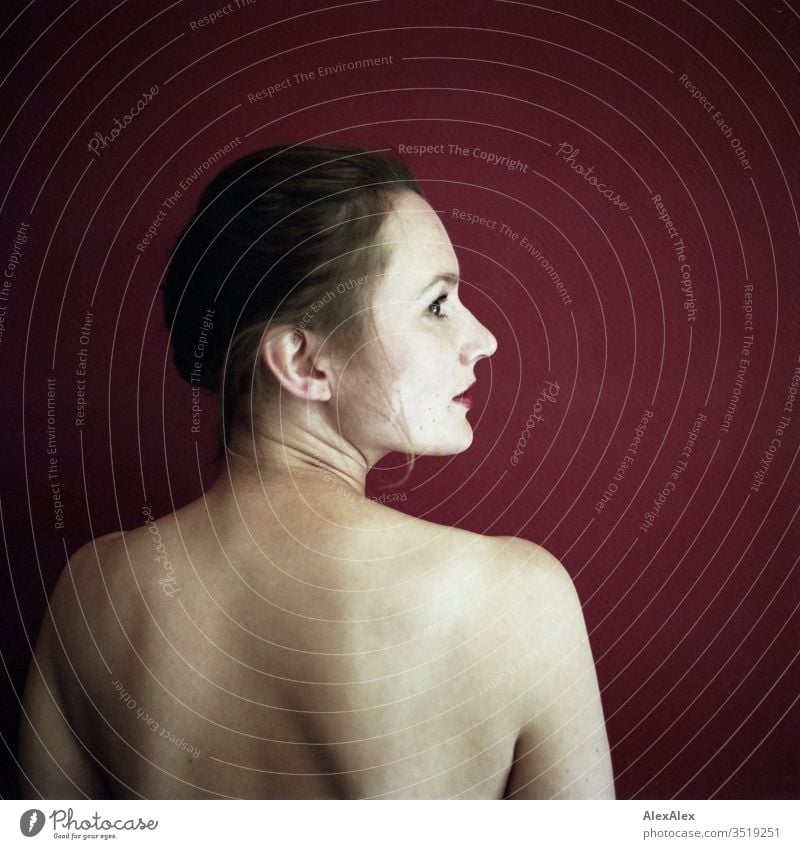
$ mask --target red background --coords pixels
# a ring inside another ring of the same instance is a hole
[[[260,0],[194,32],[189,23],[215,10],[212,3],[127,4],[38,2],[1,22],[4,103],[0,256],[5,266],[21,221],[30,225],[8,296],[0,352],[3,369],[3,477],[0,510],[8,568],[3,572],[4,797],[16,795],[13,758],[20,688],[49,593],[69,554],[93,536],[141,524],[144,503],[158,516],[196,498],[213,477],[214,407],[207,399],[200,435],[191,433],[191,394],[172,369],[157,290],[168,250],[211,174],[241,154],[280,142],[327,141],[397,152],[399,145],[445,145],[445,154],[404,156],[445,222],[460,258],[466,301],[500,340],[497,355],[477,368],[474,446],[458,457],[420,460],[399,509],[487,534],[516,534],[544,544],[566,564],[581,594],[597,663],[620,798],[792,798],[798,788],[798,476],[800,403],[794,408],[760,489],[750,488],[782,417],[798,361],[798,134],[800,17],[788,3],[553,2],[549,7],[503,2],[357,2],[326,11],[320,2],[277,4]],[[167,197],[216,150],[238,136],[242,143],[180,197],[143,253],[138,245]],[[47,377],[56,377],[55,434],[65,527],[56,529],[48,471]],[[672,240],[651,199],[658,193],[686,247],[696,314],[687,311]],[[81,329],[87,309],[94,315],[89,345],[86,425],[74,426]],[[106,134],[154,83],[159,93],[98,158],[86,149],[95,132]],[[651,527],[643,531],[644,516],[666,485],[700,413],[706,416],[688,461]],[[613,479],[645,410],[654,412],[632,463],[602,512],[595,506]],[[510,459],[546,380],[560,384],[514,466]],[[629,204],[621,211],[556,153],[562,142],[580,150],[575,159]],[[381,55],[392,62],[296,83],[293,74]],[[743,382],[738,385],[746,285],[752,285],[753,343]],[[519,244],[526,236],[565,283],[567,306],[540,263]],[[513,158],[528,167],[515,172],[473,156],[475,149]],[[747,155],[746,170],[713,114],[718,110]],[[251,104],[246,96],[288,77],[292,86]],[[499,222],[494,230],[453,218],[455,208]],[[714,107],[708,112],[679,79],[684,73]],[[375,493],[398,473],[377,472],[371,481]],[[738,401],[727,433],[722,419],[736,389]],[[516,242],[498,230],[501,221],[520,236]],[[450,144],[470,150],[467,156],[451,155]]]

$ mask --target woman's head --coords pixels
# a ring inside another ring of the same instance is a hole
[[[174,246],[164,287],[166,320],[171,331],[176,366],[187,382],[222,394],[222,440],[229,443],[236,424],[246,424],[257,431],[267,398],[314,404],[314,414],[349,439],[368,440],[392,450],[454,452],[435,449],[439,437],[419,422],[427,398],[414,391],[409,365],[434,367],[434,349],[462,344],[445,321],[426,313],[426,322],[441,322],[434,335],[433,324],[418,326],[407,317],[413,288],[430,270],[457,275],[457,263],[441,222],[424,200],[410,172],[397,160],[363,151],[322,144],[270,148],[243,157],[217,175],[203,192],[197,210]],[[439,391],[460,390],[472,379],[468,353],[452,351],[465,362],[452,368],[439,359]],[[449,295],[454,317],[463,318],[469,314]],[[405,439],[393,434],[397,427],[407,430]],[[439,422],[439,410],[428,411]],[[415,379],[425,378],[425,367]]]
[[[472,443],[472,429],[466,417],[471,399],[462,396],[475,380],[475,365],[481,358],[493,355],[497,341],[461,302],[459,295],[459,263],[440,217],[421,196],[406,191],[394,199],[393,208],[380,233],[390,251],[379,282],[369,294],[371,332],[350,355],[347,372],[337,380],[339,421],[355,444],[373,444],[379,454],[394,451],[420,454],[447,455],[465,450]],[[374,378],[376,364],[380,364],[383,380],[376,385]],[[362,398],[375,398],[365,411]]]

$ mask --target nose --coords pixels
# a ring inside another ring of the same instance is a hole
[[[497,349],[497,341],[494,336],[471,312],[467,311],[467,325],[464,340],[461,351],[461,359],[464,364],[472,364],[483,358],[491,357]]]

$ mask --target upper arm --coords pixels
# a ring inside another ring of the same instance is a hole
[[[559,561],[543,549],[523,541],[514,541],[514,554],[526,561],[523,567],[526,596],[518,606],[515,651],[528,661],[518,667],[525,671],[519,699],[523,710],[522,720],[514,751],[514,760],[504,796],[515,799],[539,799],[614,798],[613,774],[596,672],[579,598],[569,575]]]
[[[81,616],[70,571],[76,568],[87,554],[81,548],[62,573],[53,592],[38,636],[25,687],[19,730],[19,759],[22,798],[66,799],[81,798],[103,798],[106,794],[106,785],[101,771],[74,731],[70,723],[59,680],[73,676],[68,663],[69,651],[62,647],[62,641],[68,641],[69,617]]]

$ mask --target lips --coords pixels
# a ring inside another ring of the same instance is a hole
[[[475,384],[474,380],[463,392],[458,395],[454,396],[453,401],[464,406],[468,409],[471,409],[473,403],[470,391],[471,387]]]

